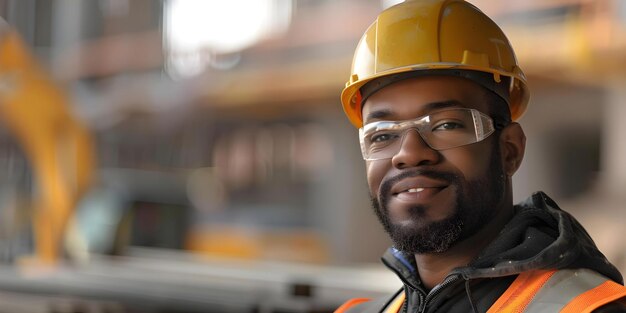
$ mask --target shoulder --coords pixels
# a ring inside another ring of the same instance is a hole
[[[547,272],[544,280],[537,281],[541,286],[528,305],[529,313],[541,308],[552,307],[555,311],[576,312],[595,312],[599,313],[620,312],[626,312],[624,300],[626,296],[626,287],[619,284],[594,271],[586,269],[567,269]]]
[[[585,269],[564,269],[562,270],[538,270],[521,273],[505,292],[491,308],[493,312],[512,311],[537,312],[593,312],[608,305],[608,309],[619,311],[598,311],[603,313],[610,312],[620,312],[620,304],[618,300],[626,297],[626,287],[619,284],[591,270]]]

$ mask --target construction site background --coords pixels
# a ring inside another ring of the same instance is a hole
[[[0,268],[0,298],[7,296],[16,307],[0,307],[0,311],[39,312],[126,312],[135,302],[134,312],[193,312],[208,304],[210,312],[326,312],[350,296],[379,295],[398,287],[398,280],[375,263],[390,243],[370,207],[357,132],[344,117],[338,97],[349,75],[351,58],[361,34],[390,0],[230,0],[226,1],[142,0],[0,0],[0,46],[9,33],[19,36],[27,54],[22,69],[7,56],[0,71],[0,148]],[[527,150],[522,166],[513,179],[515,202],[543,189],[584,225],[609,260],[626,273],[626,244],[623,239],[626,219],[626,140],[626,1],[616,0],[473,0],[476,5],[497,21],[511,40],[532,89],[529,109],[520,121],[527,135]],[[32,73],[21,97],[10,97],[16,73]],[[16,108],[27,108],[19,119],[17,110],[11,111],[9,101]]]

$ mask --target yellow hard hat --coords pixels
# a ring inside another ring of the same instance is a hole
[[[508,102],[513,121],[519,119],[526,109],[529,98],[529,92],[524,74],[518,65],[512,46],[500,28],[488,17],[477,8],[463,0],[406,0],[406,1],[383,11],[362,37],[356,49],[352,66],[351,75],[341,96],[343,108],[351,123],[357,127],[362,127],[362,87],[369,82],[393,76],[422,75],[456,75],[472,79],[474,75],[468,73],[483,74],[478,76],[483,77],[488,74],[491,84],[482,79],[473,79],[495,92]],[[508,84],[503,88],[490,88],[499,84]]]

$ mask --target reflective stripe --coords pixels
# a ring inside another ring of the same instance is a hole
[[[626,287],[623,286],[612,281],[607,281],[602,284],[580,295],[568,304],[564,309],[559,312],[564,313],[588,313],[597,308],[603,305],[626,296]]]
[[[406,297],[404,290],[397,295],[391,303],[384,311],[384,313],[396,313],[400,312],[401,309]]]
[[[586,269],[577,269],[573,270],[560,270],[551,276],[550,278],[533,298],[531,302],[526,308],[527,312],[540,313],[549,313],[558,312],[563,309],[566,305],[579,295],[604,283],[608,279],[593,271]]]
[[[593,271],[584,269],[570,270],[534,271],[521,273],[503,294],[489,309],[487,313],[520,313],[524,312],[533,313],[590,313],[597,308],[626,296],[626,287],[612,281]],[[383,312],[388,313],[397,313],[401,310],[406,298],[404,291],[400,291]],[[345,313],[353,306],[371,300],[364,298],[350,300],[337,309],[334,313]]]
[[[358,304],[372,300],[369,298],[355,298],[347,301],[334,311],[334,313],[343,313],[347,312],[350,308]]]
[[[524,312],[526,307],[535,295],[556,271],[552,270],[553,271],[536,271],[524,272],[518,275],[518,276],[503,294],[492,306],[486,313],[511,312]]]
[[[589,313],[595,309],[610,302],[626,296],[626,287],[620,285],[593,271],[585,269],[575,270],[543,271],[526,272],[519,275],[511,285],[487,312],[489,313],[504,312],[519,313],[523,312],[534,313],[551,313],[555,312],[568,313]]]

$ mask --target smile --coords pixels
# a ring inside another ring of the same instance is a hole
[[[393,196],[408,195],[416,195],[422,193],[426,193],[430,194],[431,193],[435,193],[445,188],[445,187],[441,186],[443,187],[417,187],[407,188],[407,189],[392,193]]]
[[[413,188],[409,189],[403,192],[417,193],[423,191],[424,191],[425,188]]]
[[[399,201],[399,203],[426,204],[424,203],[433,201],[433,198],[446,188],[437,186],[438,187],[416,187],[408,188],[399,192],[392,194],[394,201]]]
[[[421,176],[414,177],[410,177],[402,180],[393,185],[390,189],[390,194],[393,196],[397,196],[401,194],[412,194],[414,195],[425,192],[430,193],[438,191],[446,187],[447,185],[446,183],[436,180],[431,179]]]
[[[419,175],[417,176],[408,177],[397,182],[390,187],[389,194],[394,202],[415,205],[430,203],[434,201],[434,197],[438,196],[440,192],[447,188],[448,184],[447,182]]]

